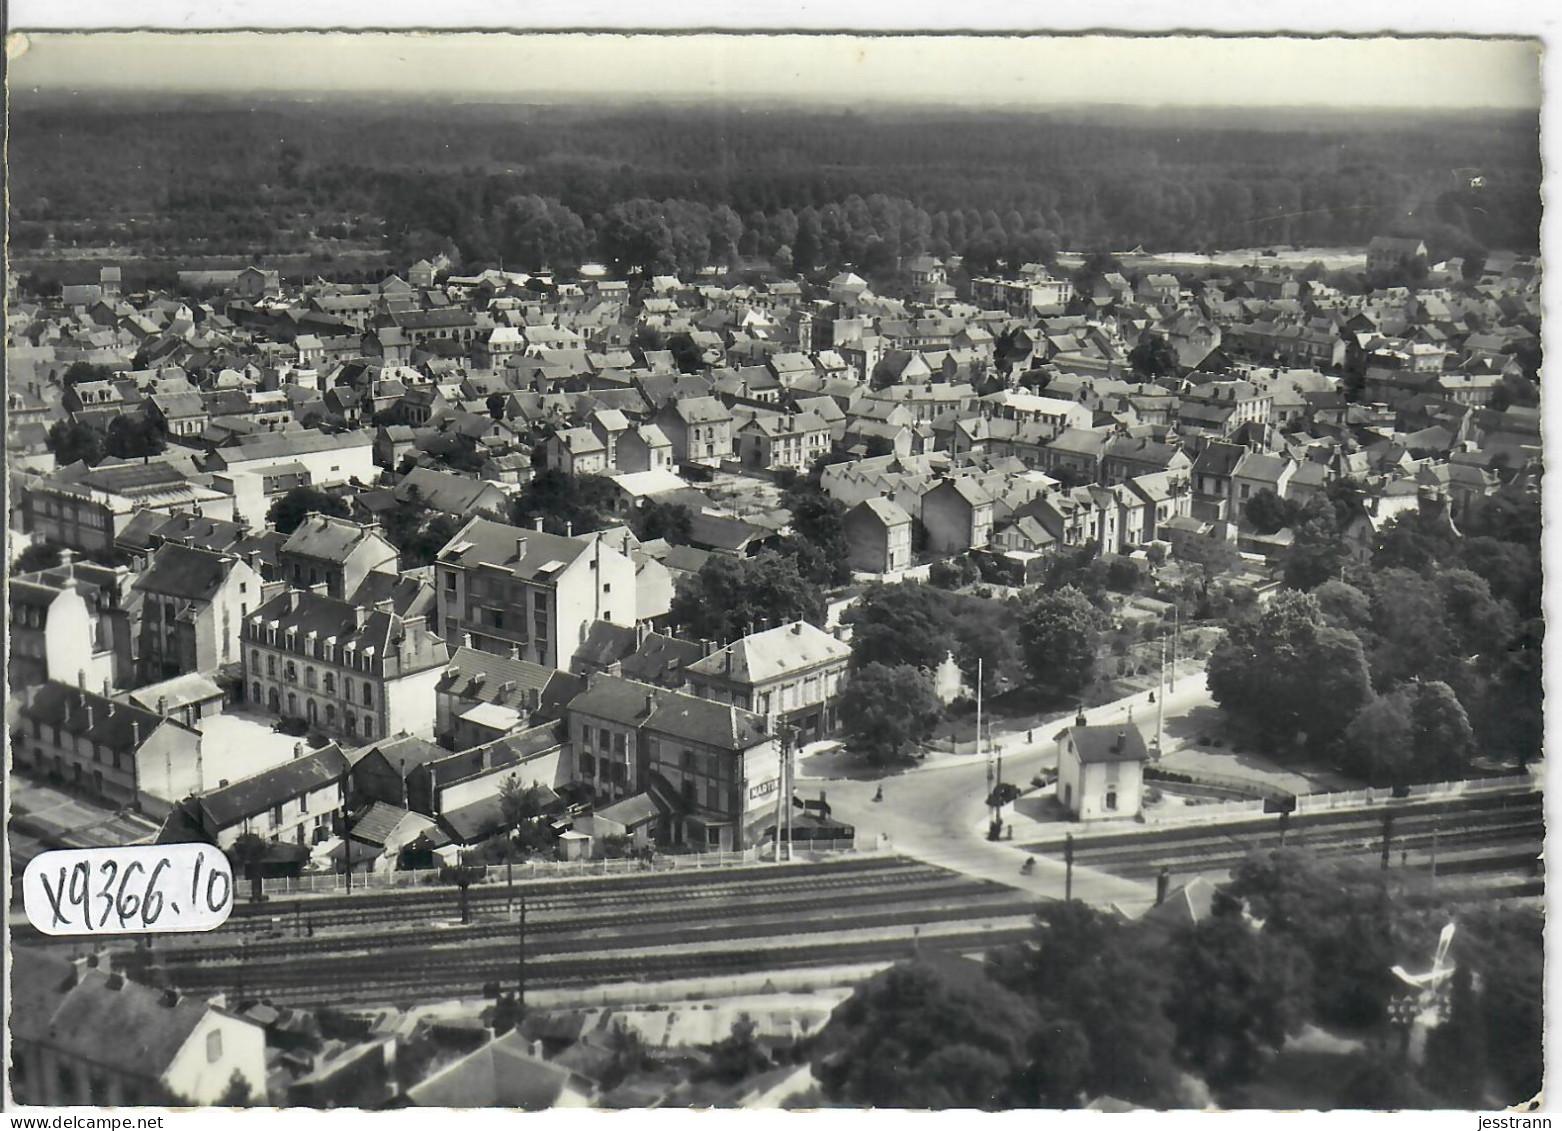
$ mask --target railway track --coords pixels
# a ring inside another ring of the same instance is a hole
[[[1541,794],[1533,792],[1407,804],[1376,810],[1305,814],[1288,819],[1283,844],[1325,856],[1378,858],[1383,850],[1385,811],[1393,814],[1389,836],[1391,860],[1427,867],[1435,847],[1440,873],[1450,868],[1471,872],[1532,869],[1544,841],[1544,826]],[[1229,868],[1253,851],[1281,847],[1280,817],[1268,815],[1217,826],[1201,826],[1076,838],[1074,846],[1074,862],[1130,878],[1148,878],[1165,868],[1175,875]],[[1062,837],[1026,844],[1026,851],[1062,855]]]
[[[836,965],[872,942],[900,954],[908,936],[924,930],[973,950],[1025,933],[1038,900],[1022,892],[912,861],[888,859],[792,868],[744,869],[748,873],[630,877],[611,885],[516,885],[526,899],[525,961],[531,986],[719,975],[726,972]],[[454,915],[457,893],[412,893],[391,900],[356,897],[345,907],[310,905],[310,915],[326,914],[332,929],[301,937],[288,907],[256,908],[220,931],[120,953],[115,962],[185,992],[267,999],[275,1004],[360,1006],[477,995],[493,982],[513,983],[522,947],[519,924],[505,914],[509,896],[501,886],[473,900],[474,923],[436,927],[418,916]]]

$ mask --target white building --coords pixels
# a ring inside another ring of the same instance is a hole
[[[1069,814],[1080,820],[1136,816],[1141,810],[1143,767],[1149,755],[1142,733],[1131,722],[1121,725],[1087,726],[1082,711],[1072,727],[1066,728],[1059,737],[1057,797]]]

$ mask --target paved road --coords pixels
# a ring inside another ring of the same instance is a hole
[[[942,756],[927,764],[878,781],[810,776],[809,759],[803,759],[798,770],[797,793],[809,798],[824,790],[834,816],[856,826],[859,845],[873,845],[886,834],[891,848],[928,863],[1036,893],[1041,898],[1063,898],[1066,870],[1060,858],[1039,857],[1032,876],[1019,874],[1025,855],[1011,843],[987,841],[983,834],[990,788],[985,760],[969,756]],[[1030,742],[1024,732],[996,736],[995,741],[1002,754],[1004,780],[1026,787],[1040,769],[1056,767],[1056,733],[1071,720],[1063,714],[1032,729]],[[1096,905],[1115,905],[1133,913],[1153,903],[1153,886],[1077,866],[1074,871],[1074,896]],[[1126,721],[1129,715],[1153,738],[1154,708],[1143,693],[1087,710],[1087,722],[1096,725]],[[1168,717],[1209,701],[1202,672],[1179,677],[1176,691],[1165,698]],[[881,784],[885,790],[883,802],[872,801]]]

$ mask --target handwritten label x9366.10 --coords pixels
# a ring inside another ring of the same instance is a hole
[[[28,919],[39,931],[51,935],[125,934],[206,931],[221,926],[233,909],[234,887],[230,863],[220,850],[205,844],[171,844],[49,851],[31,860],[23,875],[23,902]]]

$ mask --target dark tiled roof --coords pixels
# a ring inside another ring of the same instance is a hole
[[[161,725],[181,726],[141,707],[115,701],[98,694],[56,681],[51,681],[36,688],[29,703],[21,708],[23,718],[34,719],[47,726],[58,726],[64,732],[79,736],[112,751],[133,752]]]
[[[440,552],[438,560],[469,568],[481,565],[506,567],[513,576],[529,580],[539,577],[550,564],[568,565],[586,551],[590,543],[583,539],[565,537],[476,517],[463,527]]]
[[[348,760],[339,747],[333,744],[203,796],[198,803],[210,819],[212,828],[224,829],[269,811],[275,806],[341,780],[349,768]]]
[[[768,738],[762,717],[741,709],[638,682],[614,677],[599,677],[588,689],[569,703],[570,710],[701,744],[734,751],[747,749]]]
[[[1148,751],[1142,734],[1136,726],[1081,726],[1068,728],[1082,764],[1122,761],[1145,761],[1148,757]]]
[[[14,949],[13,986],[31,988],[19,994],[11,1020],[15,1037],[57,1049],[70,1059],[85,1061],[146,1082],[160,1079],[208,1012],[207,1002],[192,998],[166,998],[158,991],[96,968],[84,970],[75,986],[63,988],[69,967],[27,948]]]
[[[168,543],[157,548],[148,568],[134,583],[134,588],[151,594],[176,597],[193,601],[207,601],[213,597],[232,569],[237,559],[225,554]]]

